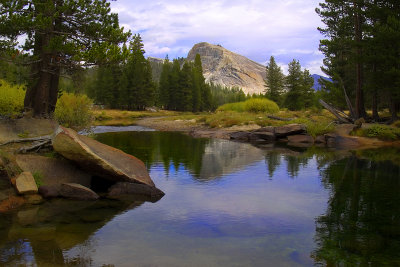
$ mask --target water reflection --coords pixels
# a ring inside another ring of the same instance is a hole
[[[398,266],[400,262],[400,168],[389,161],[377,161],[362,159],[352,156],[329,165],[322,173],[322,180],[325,186],[330,189],[331,195],[326,213],[316,218],[316,234],[315,239],[318,246],[313,255],[317,263],[321,263],[327,266]],[[387,158],[388,150],[380,152],[387,156],[381,156]],[[374,159],[379,155],[378,151],[374,151]],[[365,151],[364,156],[371,155],[370,151]],[[400,151],[397,150],[397,156]]]
[[[148,168],[159,162],[162,162],[167,173],[172,165],[177,170],[182,165],[193,174],[193,176],[199,180],[205,181],[214,179],[226,174],[234,172],[255,162],[262,160],[264,156],[261,150],[248,144],[238,143],[222,140],[195,138],[179,133],[163,132],[147,132],[146,134],[135,132],[122,132],[118,133],[108,133],[96,135],[96,140],[118,148],[143,160]]]
[[[76,257],[70,258],[64,256],[63,252],[79,245],[84,245],[85,250],[91,250],[90,236],[100,229],[117,215],[140,206],[144,202],[127,202],[104,200],[93,202],[88,202],[56,199],[48,202],[42,205],[27,207],[16,212],[8,214],[2,214],[2,219],[0,225],[0,263],[9,266],[25,265],[56,266],[73,265],[88,266],[90,262],[90,258],[85,260],[84,253],[82,253]]]
[[[182,134],[153,132],[139,133],[124,133],[98,134],[97,139],[134,155],[144,161],[157,186],[166,192],[166,196],[157,203],[102,201],[89,203],[58,200],[5,215],[0,219],[0,265],[13,266],[20,264],[44,266],[133,266],[308,266],[319,265],[326,266],[381,265],[395,266],[400,264],[400,171],[398,163],[399,149],[389,148],[382,151],[370,150],[359,152],[330,151],[321,148],[295,149],[270,145],[255,146],[223,140],[195,139]]]

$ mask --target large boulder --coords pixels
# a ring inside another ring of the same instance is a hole
[[[15,185],[18,193],[21,194],[35,194],[38,192],[38,188],[34,179],[34,178],[30,172],[22,172],[16,179],[16,183]]]
[[[75,162],[83,168],[96,175],[115,182],[132,182],[146,184],[154,187],[154,183],[151,179],[143,162],[135,157],[125,153],[117,149],[101,143],[88,137],[80,135],[71,129],[65,128],[60,126],[57,131],[55,136],[52,141],[54,150],[70,160]]]
[[[305,133],[306,129],[304,125],[300,124],[289,124],[283,126],[275,127],[275,135],[279,138],[286,137],[291,135],[295,135]]]
[[[79,200],[97,200],[99,197],[95,192],[90,189],[79,184],[71,183],[66,183],[61,185],[60,194],[62,197]]]

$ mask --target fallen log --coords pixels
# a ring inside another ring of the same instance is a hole
[[[350,115],[350,116],[354,121],[356,117],[355,116],[355,112],[350,100],[348,96],[347,92],[345,88],[344,83],[340,76],[339,75],[335,76],[339,79],[341,86],[343,90],[346,103],[349,109]]]
[[[47,140],[45,140],[41,142],[34,144],[31,146],[27,147],[23,147],[19,149],[18,149],[17,153],[24,153],[36,150],[37,151],[38,151],[43,148],[52,146],[51,145],[51,139]]]
[[[344,123],[353,123],[354,121],[353,119],[348,116],[348,115],[341,111],[331,106],[321,99],[319,99],[319,103],[323,106],[335,116],[339,121],[339,122]]]
[[[51,136],[49,135],[45,135],[47,136],[43,136],[31,138],[27,138],[11,140],[4,143],[0,144],[0,146],[2,146],[14,143],[34,142],[37,141],[49,141],[51,140]]]

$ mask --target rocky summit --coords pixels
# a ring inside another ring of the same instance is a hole
[[[229,87],[241,87],[246,94],[261,93],[264,91],[264,81],[266,73],[265,66],[264,66],[238,54],[232,52],[219,45],[215,45],[204,42],[196,44],[189,52],[187,59],[191,61],[195,59],[196,54],[200,54],[202,62],[204,76],[207,82],[213,82],[214,84],[218,84]]]

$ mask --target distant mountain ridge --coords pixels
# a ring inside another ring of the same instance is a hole
[[[331,79],[317,74],[312,74],[314,75],[310,75],[313,77],[314,81],[314,85],[313,87],[315,91],[319,91],[321,88],[321,84],[319,83],[319,79],[321,78],[325,80],[332,81]]]

